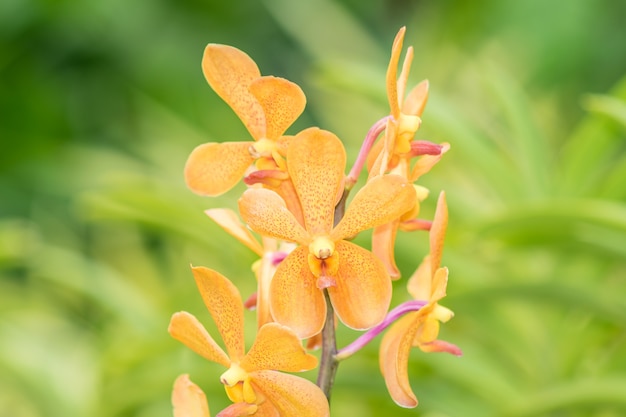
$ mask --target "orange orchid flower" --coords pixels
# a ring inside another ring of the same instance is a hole
[[[281,155],[281,136],[303,111],[306,103],[306,99],[300,87],[286,79],[270,76],[262,76],[255,62],[245,53],[234,47],[210,43],[205,49],[201,67],[206,79],[215,92],[229,105],[242,121],[255,141],[215,143],[206,143],[193,150],[187,161],[185,168],[185,180],[191,190],[202,195],[217,196],[231,189],[242,177],[251,164],[255,161],[260,169],[268,169],[285,168]]]
[[[301,132],[291,141],[287,151],[287,167],[301,204],[304,218],[304,227],[297,221],[280,196],[267,189],[247,189],[239,201],[240,214],[249,227],[263,235],[297,243],[301,245],[288,255],[278,267],[272,281],[270,301],[272,313],[276,321],[289,327],[301,338],[310,337],[320,332],[324,324],[327,308],[322,290],[327,289],[332,304],[340,320],[350,328],[365,329],[374,326],[384,318],[391,299],[391,282],[381,261],[370,252],[345,240],[364,230],[390,221],[408,210],[415,199],[415,189],[402,178],[394,175],[380,176],[367,183],[355,196],[341,220],[334,226],[334,210],[341,194],[346,157],[342,143],[333,133],[311,127]]]
[[[439,323],[447,321],[454,316],[452,311],[438,304],[439,300],[445,297],[448,274],[447,268],[440,266],[444,239],[447,226],[447,207],[443,191],[439,198],[436,212],[430,232],[430,253],[425,258],[409,281],[408,288],[411,295],[417,300],[428,300],[427,304],[418,311],[407,314],[393,324],[385,334],[380,346],[380,367],[388,389],[393,399],[398,405],[409,408],[417,406],[417,399],[411,389],[408,379],[408,360],[411,347],[415,346],[426,352],[439,352],[443,351],[457,355],[462,354],[459,348],[447,342],[436,340],[439,332]]]
[[[206,397],[203,391],[195,384],[190,380],[188,374],[183,374],[178,377],[175,382],[172,394],[173,413],[174,417],[210,417],[210,412]]]
[[[304,351],[297,336],[287,327],[274,323],[267,323],[259,329],[256,339],[248,353],[244,353],[243,314],[243,304],[238,290],[228,279],[215,271],[202,267],[193,267],[192,271],[203,300],[215,322],[226,347],[226,352],[218,345],[200,322],[192,315],[186,312],[178,312],[172,316],[168,330],[172,336],[203,357],[229,369],[220,376],[228,397],[235,403],[221,412],[218,416],[231,417],[247,415],[270,416],[301,416],[316,417],[329,415],[328,403],[324,394],[314,383],[302,378],[281,372],[298,372],[315,368],[318,360]]]

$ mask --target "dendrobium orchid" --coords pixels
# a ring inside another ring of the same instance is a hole
[[[286,79],[270,76],[262,76],[255,62],[245,53],[234,47],[210,43],[205,50],[202,62],[202,67],[206,80],[216,93],[229,105],[242,121],[255,141],[212,143],[208,143],[198,146],[189,156],[185,169],[185,177],[188,187],[198,194],[216,196],[226,192],[239,182],[250,165],[256,161],[257,168],[265,170],[284,169],[284,164],[281,156],[282,136],[288,128],[304,110],[306,99],[300,87]]]
[[[445,297],[448,277],[448,269],[440,266],[444,239],[447,226],[447,207],[443,191],[439,198],[436,212],[429,235],[430,239],[430,252],[409,280],[408,287],[410,293],[414,299],[428,301],[420,310],[406,314],[392,325],[383,338],[380,348],[380,367],[388,389],[394,401],[399,405],[405,407],[416,407],[417,399],[411,389],[408,379],[408,360],[411,347],[415,346],[426,352],[447,352],[458,356],[462,354],[459,348],[447,342],[436,340],[439,332],[439,323],[448,321],[453,315],[452,311],[438,304],[439,300]]]
[[[302,339],[321,332],[326,314],[326,305],[322,290],[327,290],[336,313],[342,322],[353,329],[368,329],[383,319],[390,303],[391,283],[382,263],[370,252],[345,240],[364,230],[390,221],[408,210],[415,199],[415,189],[400,176],[386,175],[373,179],[357,193],[342,219],[333,227],[335,206],[341,194],[346,156],[342,143],[334,134],[313,127],[301,132],[292,139],[287,151],[287,167],[302,207],[305,225],[302,227],[277,194],[265,189],[248,189],[238,203],[242,218],[254,230],[261,234],[297,243],[301,245],[288,255],[278,267],[271,285],[270,305],[275,321],[290,327]]]
[[[243,313],[243,305],[237,288],[226,278],[215,271],[202,267],[193,267],[193,274],[204,302],[215,322],[226,347],[226,352],[219,346],[195,317],[187,312],[178,312],[172,316],[168,330],[172,336],[203,357],[224,366],[229,369],[219,377],[228,396],[235,404],[218,415],[226,417],[253,415],[267,416],[274,415],[290,416],[294,415],[315,417],[329,415],[328,404],[322,391],[312,382],[296,376],[280,372],[298,372],[314,368],[317,364],[317,359],[304,351],[299,340],[291,330],[284,326],[274,323],[265,324],[259,330],[255,341],[248,353],[244,354]]]

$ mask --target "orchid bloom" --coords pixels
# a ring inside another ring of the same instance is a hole
[[[188,159],[185,168],[185,180],[191,190],[201,195],[216,196],[227,191],[237,184],[254,161],[259,169],[269,169],[284,168],[284,162],[280,154],[282,143],[281,136],[303,111],[307,100],[299,86],[285,79],[271,76],[262,76],[255,62],[245,53],[234,47],[210,43],[205,49],[202,64],[203,73],[210,86],[233,110],[241,120],[255,141],[212,143],[203,144],[194,149]]]
[[[391,299],[391,282],[381,261],[370,252],[345,240],[364,230],[390,221],[408,210],[415,199],[415,189],[400,176],[386,175],[373,179],[357,193],[339,223],[334,227],[334,209],[341,194],[346,155],[341,142],[333,133],[315,128],[310,128],[301,132],[291,140],[287,152],[287,167],[302,207],[304,228],[296,219],[280,196],[268,189],[247,189],[239,201],[240,214],[250,228],[263,235],[301,244],[278,265],[270,289],[270,302],[272,314],[276,321],[289,327],[301,338],[310,337],[320,332],[324,324],[327,309],[323,289],[327,290],[335,311],[343,323],[354,329],[368,329],[384,319]]]
[[[298,338],[290,329],[276,323],[265,324],[259,330],[255,341],[248,353],[244,355],[243,306],[238,289],[225,277],[215,271],[202,267],[193,267],[193,274],[204,302],[215,322],[226,347],[226,352],[218,345],[200,322],[192,315],[186,312],[178,312],[172,316],[168,330],[172,336],[203,357],[229,368],[220,377],[228,396],[234,403],[217,416],[234,417],[247,415],[270,416],[303,416],[316,417],[329,415],[328,403],[324,394],[316,385],[305,379],[278,371],[295,372],[313,369],[317,366],[317,359],[304,351]]]
[[[408,379],[408,361],[411,347],[415,346],[426,352],[447,352],[458,356],[462,354],[459,348],[445,341],[436,340],[439,332],[439,323],[447,321],[454,316],[452,311],[438,304],[439,300],[445,297],[448,274],[448,269],[440,266],[447,221],[447,207],[443,191],[439,198],[436,212],[430,232],[430,252],[409,280],[408,287],[410,294],[417,300],[424,300],[428,302],[419,311],[408,313],[391,326],[384,336],[380,346],[380,368],[391,396],[398,405],[409,408],[417,406],[417,399],[411,389]]]
[[[368,159],[370,178],[388,172],[402,176],[412,183],[432,168],[449,148],[448,144],[439,145],[426,141],[411,141],[422,122],[420,118],[427,101],[429,83],[425,80],[414,87],[405,99],[405,92],[414,50],[409,46],[399,77],[397,73],[405,32],[404,26],[397,34],[392,47],[392,52],[387,72],[387,93],[391,114],[386,123],[385,136],[370,151]],[[413,230],[427,228],[428,224],[414,220],[419,213],[420,203],[429,193],[424,187],[417,187],[418,196],[413,207],[399,218],[374,230],[372,244],[372,250],[384,263],[391,277],[395,279],[401,277],[395,261],[394,254],[395,237],[398,229]],[[420,158],[411,167],[411,159],[416,157]]]
[[[178,377],[175,382],[172,394],[173,413],[174,417],[210,417],[210,412],[206,397],[203,391],[195,384],[190,380],[188,374],[183,374]]]

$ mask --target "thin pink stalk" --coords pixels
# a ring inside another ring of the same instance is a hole
[[[335,356],[335,360],[342,360],[347,358],[361,349],[371,341],[400,317],[407,313],[419,310],[427,304],[427,301],[417,300],[412,300],[401,304],[388,313],[384,320],[379,324],[370,329],[359,337],[353,342],[344,348],[339,350]]]
[[[345,188],[349,190],[357,181],[373,144],[378,137],[386,128],[387,121],[391,116],[386,116],[375,123],[369,130],[364,140],[356,160],[352,168],[345,181]]]

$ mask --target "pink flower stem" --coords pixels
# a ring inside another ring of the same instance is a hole
[[[350,190],[354,185],[356,183],[364,165],[370,150],[373,144],[378,137],[386,128],[387,121],[391,116],[386,116],[375,123],[369,130],[364,140],[356,160],[352,168],[345,181],[345,189]]]
[[[418,300],[412,300],[401,304],[388,313],[384,320],[379,324],[375,326],[363,334],[350,344],[337,352],[335,359],[339,361],[347,358],[361,349],[371,341],[400,317],[405,314],[411,312],[418,311],[428,303],[426,301]]]

